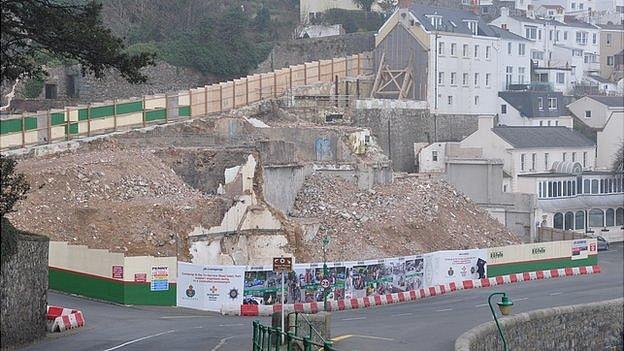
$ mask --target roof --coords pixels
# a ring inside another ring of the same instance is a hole
[[[503,29],[493,25],[488,25],[493,32],[495,36],[504,39],[510,40],[514,40],[529,41],[529,40],[523,37],[513,33],[508,30]]]
[[[536,91],[505,91],[499,92],[499,96],[521,113],[522,116],[530,118],[537,117],[558,117],[562,115],[563,94],[560,92]],[[547,106],[548,102],[548,98],[557,98],[558,100],[557,109],[551,109],[545,108],[539,109],[538,98],[541,97],[542,99],[543,106]]]
[[[410,12],[415,16],[427,31],[434,31],[437,29],[432,25],[430,17],[432,15],[437,15],[442,17],[442,25],[437,30],[444,32],[460,33],[462,34],[473,35],[472,32],[464,21],[467,20],[471,20],[478,21],[478,35],[494,37],[494,34],[485,21],[482,20],[481,17],[471,12],[459,9],[455,9],[417,4],[412,4],[409,8]]]
[[[542,5],[539,7],[543,7],[549,9],[564,9],[564,7],[560,5]]]
[[[501,138],[510,144],[515,148],[543,148],[566,147],[594,147],[595,143],[576,131],[570,128],[561,126],[548,127],[534,126],[501,126],[492,128],[492,131]]]
[[[598,24],[598,27],[605,30],[618,30],[618,31],[622,30],[622,25],[611,23],[613,22],[610,22],[606,24]]]
[[[587,77],[590,79],[592,79],[600,83],[609,84],[617,84],[609,80],[602,77],[598,75],[588,75]]]
[[[586,96],[589,98],[599,102],[610,107],[624,107],[624,97],[620,96]]]
[[[573,17],[565,16],[565,22],[561,22],[553,19],[537,18],[531,18],[520,16],[508,16],[521,22],[526,22],[538,24],[547,24],[555,26],[566,27],[572,27],[594,29],[598,29],[598,27],[592,24],[586,22],[580,21]]]

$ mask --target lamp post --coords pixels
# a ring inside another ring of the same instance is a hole
[[[502,315],[506,315],[510,314],[513,303],[507,296],[506,292],[496,292],[489,295],[488,300],[488,304],[498,329],[500,337],[501,337],[503,344],[504,351],[508,351],[507,344],[500,326],[495,312],[492,306],[491,301],[492,297],[496,295],[502,295],[501,302],[496,302]]]
[[[323,260],[323,277],[324,279],[328,279],[328,269],[326,261],[326,256],[330,239],[328,235],[324,235],[322,242]],[[330,288],[323,288],[323,293],[324,311],[327,311],[327,297],[328,289]]]

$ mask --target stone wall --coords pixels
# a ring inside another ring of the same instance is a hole
[[[46,314],[48,279],[48,238],[36,235],[19,235],[17,243],[17,252],[11,256],[2,264],[0,278],[1,308],[1,331],[0,336],[1,344],[0,348],[6,349],[29,343],[44,336],[46,332]],[[5,226],[5,220],[1,225]]]
[[[510,316],[500,320],[501,326],[507,341],[509,350],[550,350],[554,351],[611,350],[623,350],[624,298],[607,301],[545,309]],[[497,351],[502,349],[495,322],[488,322],[468,331],[460,336],[455,342],[455,351]]]
[[[254,73],[263,73],[290,66],[312,61],[346,56],[368,51],[372,51],[374,47],[374,32],[360,32],[341,35],[318,38],[298,39],[281,42],[276,43],[266,60],[259,64]]]

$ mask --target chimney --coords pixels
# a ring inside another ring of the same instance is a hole
[[[509,15],[509,9],[506,7],[501,7],[500,9],[500,13],[501,17],[508,17]]]
[[[478,117],[478,129],[481,130],[489,130],[494,127],[494,116],[490,115],[483,115]]]
[[[398,7],[401,9],[408,9],[411,5],[412,1],[410,0],[399,0],[398,3]]]

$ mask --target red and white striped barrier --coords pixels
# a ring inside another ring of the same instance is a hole
[[[514,283],[524,281],[600,273],[600,265],[566,268],[520,273],[481,279],[468,280],[430,287],[412,291],[347,299],[328,301],[328,311],[338,311],[363,308],[383,305],[401,303],[461,290],[493,286]],[[281,311],[281,305],[262,305],[246,304],[244,305],[227,305],[222,310],[222,314],[248,316],[268,316]],[[323,302],[288,304],[284,307],[286,313],[293,312],[314,313],[323,310]]]
[[[85,322],[84,317],[81,311],[65,308],[57,306],[47,306],[47,315],[46,313],[48,331],[53,332],[61,332],[66,330],[80,327],[84,326]]]

